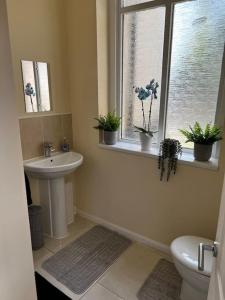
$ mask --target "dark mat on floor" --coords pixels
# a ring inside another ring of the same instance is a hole
[[[69,298],[64,294],[52,285],[40,275],[36,272],[35,273],[35,277],[37,293],[38,300],[53,300],[51,299],[60,300],[71,300],[71,298]]]
[[[43,269],[45,270],[61,283],[64,285],[76,294],[81,294],[87,290],[109,267],[129,246],[132,242],[130,240],[116,233],[99,225],[93,228],[66,247],[47,260],[42,265]]]
[[[161,259],[156,266],[153,271],[148,277],[139,291],[137,295],[139,300],[180,300],[179,296],[180,294],[182,280],[175,267],[174,264],[164,259]]]

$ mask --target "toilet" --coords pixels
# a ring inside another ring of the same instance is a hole
[[[174,240],[171,245],[171,251],[174,263],[179,273],[183,280],[182,283],[180,299],[183,300],[207,300],[207,296],[210,278],[212,267],[212,253],[209,251],[205,251],[204,271],[198,271],[198,247],[200,243],[211,245],[213,244],[213,241],[204,238],[193,236],[183,236]]]

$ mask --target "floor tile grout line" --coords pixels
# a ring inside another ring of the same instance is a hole
[[[116,294],[112,291],[107,288],[101,284],[100,283],[100,282],[102,279],[110,270],[113,266],[119,259],[121,257],[122,257],[129,248],[130,247],[128,247],[121,256],[118,257],[105,271],[100,277],[96,279],[96,280],[84,293],[79,299],[82,299],[90,290],[92,288],[97,284],[101,285],[103,288],[109,291],[113,294],[120,298],[122,300],[126,300],[120,296]],[[73,294],[77,296],[77,294]],[[55,254],[54,252],[53,254]]]
[[[47,247],[48,246],[44,246],[44,248],[48,251],[52,253],[50,254],[55,254],[55,252]]]
[[[107,287],[106,287],[101,283],[99,282],[98,284],[102,287],[107,290],[111,293],[115,295],[117,297],[122,300],[126,300],[124,298],[113,291]]]
[[[97,280],[93,283],[94,284],[90,286],[80,299],[82,299],[91,289],[92,288],[97,284],[98,284],[102,287],[110,292],[121,299],[118,300],[125,300],[125,299],[115,293],[101,284],[100,282],[103,278],[110,270],[113,266],[126,252],[127,251],[128,251],[130,247],[133,243],[132,241],[132,243],[122,254],[122,255],[117,258],[104,272],[100,277],[96,279]]]
[[[85,229],[84,229],[80,232],[74,236],[70,236],[69,240],[67,242],[63,242],[62,245],[57,245],[56,249],[54,250],[50,249],[46,244],[49,242],[46,242],[44,247],[48,250],[52,252],[54,254],[55,254],[62,249],[67,246],[71,243],[77,239],[82,235],[84,234],[95,226],[96,225],[94,225],[89,227]],[[51,241],[55,239],[53,238],[47,238]],[[60,249],[57,248],[61,247],[60,248]]]
[[[102,287],[109,291],[113,294],[114,294],[118,297],[122,299],[120,300],[124,300],[126,299],[119,297],[121,296],[118,296],[113,292],[108,289],[101,284],[100,283],[100,282],[105,275],[106,275],[108,271],[110,271],[111,268],[119,259],[129,248],[130,246],[122,253],[122,255],[115,259],[115,261],[104,271],[105,272],[98,277],[100,278],[97,278],[95,282],[86,290],[79,300],[83,298],[93,287],[97,284],[101,285]],[[77,295],[76,293],[75,295]]]
[[[116,263],[119,258],[117,258],[105,271],[104,273],[99,276],[99,278],[97,278],[95,282],[86,290],[80,299],[81,299],[97,284],[99,284],[100,285],[107,290],[116,295],[116,294],[111,291],[105,287],[101,284],[100,283],[101,279],[103,278],[113,265],[115,263]],[[124,300],[123,298],[120,300]],[[118,297],[122,298],[119,296],[118,296]]]

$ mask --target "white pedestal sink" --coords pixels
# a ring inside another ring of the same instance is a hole
[[[66,153],[57,153],[47,158],[40,158],[24,161],[24,169],[27,174],[40,180],[40,189],[41,203],[43,208],[45,233],[55,238],[64,238],[67,234],[66,210],[65,195],[65,191],[64,176],[73,172],[81,165],[83,161],[83,157],[81,154],[74,152],[68,152]]]

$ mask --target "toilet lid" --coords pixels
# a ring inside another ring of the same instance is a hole
[[[213,241],[204,238],[193,236],[183,236],[174,240],[171,245],[171,250],[172,254],[180,263],[197,272],[203,274],[207,276],[210,276],[212,269],[212,258],[213,256],[211,251],[205,251],[204,267],[204,271],[199,271],[198,268],[198,245],[201,243],[212,245]]]

